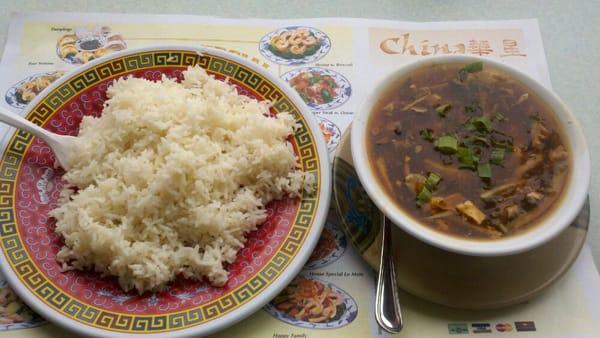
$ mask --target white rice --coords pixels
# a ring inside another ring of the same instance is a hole
[[[229,278],[223,264],[235,261],[237,251],[244,246],[246,234],[266,220],[265,204],[288,195],[298,195],[304,183],[304,173],[298,169],[292,147],[285,139],[293,133],[294,121],[290,114],[282,113],[275,118],[268,116],[268,104],[238,94],[234,87],[209,76],[200,66],[186,70],[182,84],[167,78],[156,82],[135,78],[117,80],[108,90],[108,99],[100,118],[84,116],[77,141],[77,149],[70,160],[71,169],[63,176],[70,188],[63,189],[60,205],[50,213],[57,220],[56,230],[64,239],[65,245],[56,256],[65,269],[93,269],[105,275],[115,275],[125,290],[134,288],[139,292],[161,290],[179,274],[198,281],[206,276],[213,285],[222,286]]]

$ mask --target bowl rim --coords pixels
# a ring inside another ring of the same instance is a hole
[[[216,55],[233,61],[251,69],[260,74],[271,82],[288,96],[305,120],[314,138],[321,179],[321,187],[317,209],[315,213],[313,225],[300,250],[283,271],[279,277],[248,302],[214,320],[189,327],[174,330],[142,334],[150,336],[188,337],[211,334],[230,326],[244,319],[259,310],[285,288],[302,269],[316,245],[324,226],[329,209],[331,194],[331,172],[329,168],[329,157],[326,144],[315,117],[300,98],[299,94],[278,77],[256,64],[237,55],[225,51],[203,46],[165,45],[155,45],[146,47],[127,49],[110,54],[91,61],[68,71],[37,95],[23,110],[22,114],[24,118],[51,92],[71,77],[104,62],[127,55],[150,51],[173,50],[179,50]],[[20,281],[10,266],[4,254],[0,254],[0,269],[10,286],[24,302],[36,312],[49,321],[61,327],[72,331],[84,336],[108,337],[139,337],[140,333],[130,333],[107,330],[87,325],[65,316],[42,302]],[[14,127],[7,130],[7,135],[14,133]]]
[[[589,150],[581,127],[574,114],[557,95],[532,77],[513,67],[492,59],[463,55],[437,55],[420,59],[400,67],[385,76],[364,99],[354,118],[351,129],[351,144],[352,154],[359,180],[374,203],[395,225],[417,238],[429,244],[451,252],[476,256],[501,256],[519,253],[536,247],[555,237],[573,221],[584,204],[589,190],[591,167]],[[377,183],[367,155],[365,136],[370,112],[380,97],[379,93],[388,88],[393,82],[403,78],[414,70],[427,65],[458,63],[466,64],[481,61],[485,64],[519,81],[527,88],[539,96],[554,112],[557,121],[563,130],[568,147],[572,153],[572,167],[566,183],[566,190],[562,194],[560,204],[551,212],[545,216],[540,224],[520,234],[501,239],[489,241],[469,240],[439,232],[418,222],[396,205],[393,201]]]

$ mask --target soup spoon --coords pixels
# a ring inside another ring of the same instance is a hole
[[[58,163],[63,169],[68,170],[68,156],[72,151],[76,137],[65,135],[60,135],[50,132],[12,112],[0,107],[0,121],[14,127],[28,132],[46,142],[53,151],[56,159]]]
[[[393,255],[391,252],[391,227],[390,222],[385,215],[381,214],[382,221],[382,243],[379,270],[377,284],[375,307],[375,313],[376,319],[380,327],[386,331],[393,334],[401,331],[403,326],[403,319],[401,313],[396,276],[395,271]]]

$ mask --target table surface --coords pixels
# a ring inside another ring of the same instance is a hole
[[[75,0],[49,0],[45,1],[29,0],[0,0],[0,47],[5,45],[10,12],[51,11],[104,12],[163,14],[190,14],[238,18],[253,17],[276,18],[341,17],[357,17],[412,21],[479,20],[523,19],[534,18],[538,19],[549,67],[553,88],[572,109],[583,126],[591,152],[593,172],[600,171],[600,138],[593,137],[600,124],[600,68],[596,65],[600,58],[600,0],[568,1],[545,0],[533,1],[503,1],[491,0],[442,2],[433,0],[387,1],[240,1],[206,0],[202,1],[126,0],[122,1],[110,0],[97,1]],[[594,221],[600,206],[600,175],[592,175],[590,191],[592,221],[587,242],[591,247],[596,265],[600,267],[600,229]]]

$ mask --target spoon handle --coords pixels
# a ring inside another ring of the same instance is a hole
[[[380,327],[391,334],[401,332],[403,325],[403,321],[401,312],[393,256],[390,249],[391,243],[391,230],[389,222],[386,217],[382,214],[382,244],[376,294],[375,311],[376,319]]]
[[[39,126],[29,121],[15,113],[10,112],[0,107],[0,121],[5,123],[18,129],[24,130],[42,139],[47,142],[52,138],[52,134]]]

